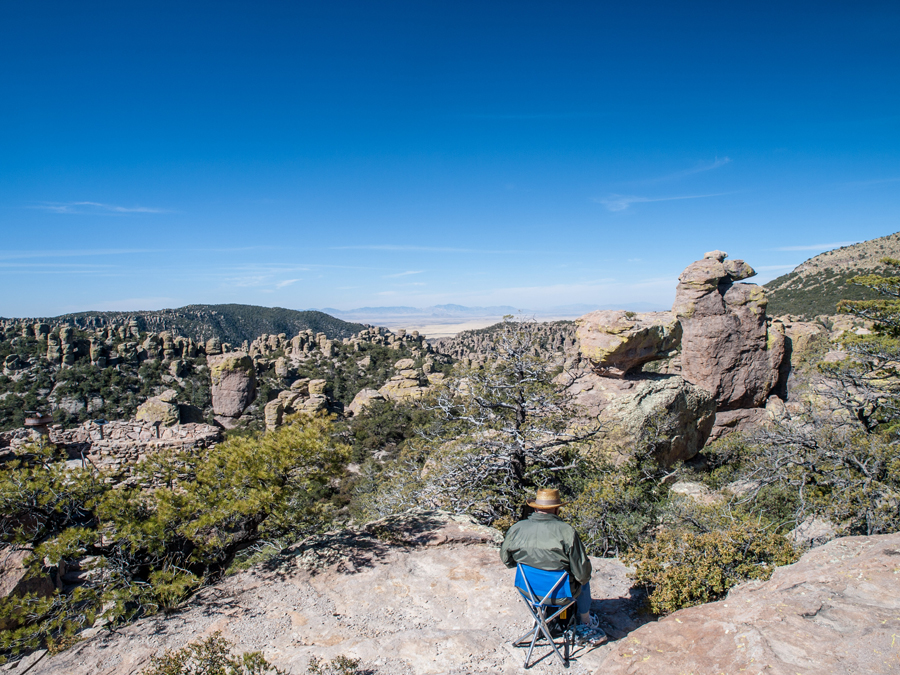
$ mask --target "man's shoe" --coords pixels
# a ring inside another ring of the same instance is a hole
[[[606,640],[607,636],[603,630],[599,628],[599,622],[596,616],[591,615],[591,624],[580,624],[575,627],[574,632],[576,642],[580,644],[599,644]]]

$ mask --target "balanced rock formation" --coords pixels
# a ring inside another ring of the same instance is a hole
[[[176,392],[170,389],[157,396],[150,398],[139,406],[136,413],[136,420],[151,423],[158,423],[166,428],[180,423],[180,418],[179,409],[176,403]]]
[[[388,400],[399,401],[417,399],[423,396],[427,390],[427,386],[423,386],[422,380],[427,380],[422,372],[414,367],[416,361],[408,358],[398,360],[394,365],[395,375],[379,389],[379,393]]]
[[[638,313],[618,310],[592,312],[576,320],[576,334],[582,355],[590,360],[596,372],[604,376],[621,377],[650,361],[666,358],[672,350],[678,347],[681,340],[682,328],[677,318],[670,312]]]
[[[657,622],[644,625],[613,646],[598,672],[607,675],[669,675],[673,673],[764,673],[774,675],[818,675],[828,673],[897,673],[900,669],[900,596],[897,591],[900,565],[900,534],[840,538],[807,553],[796,564],[778,568],[768,582],[751,582],[733,589],[725,600],[678,611]]]
[[[725,260],[727,254],[713,250],[702,260],[693,263],[680,275],[673,311],[683,327],[681,365],[683,375],[686,380],[707,390],[714,396],[719,410],[761,407],[777,383],[785,354],[785,340],[783,328],[777,322],[769,327],[766,315],[766,298],[764,289],[754,284],[734,283],[755,275],[755,271],[742,260]]]
[[[212,384],[211,390],[213,410],[216,415],[226,417],[239,417],[247,406],[251,403],[255,395],[256,385],[256,374],[252,359],[247,353],[238,351],[207,357]]]

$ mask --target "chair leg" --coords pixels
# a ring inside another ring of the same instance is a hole
[[[561,655],[557,646],[551,635],[546,623],[542,623],[540,627],[543,634],[544,634],[557,657],[562,661],[565,666],[568,662],[568,660],[563,658],[563,656]]]
[[[528,670],[528,662],[531,661],[531,655],[534,651],[534,644],[537,642],[538,630],[539,629],[535,628],[534,635],[531,639],[531,644],[528,648],[528,654],[525,658],[525,665],[522,667]]]

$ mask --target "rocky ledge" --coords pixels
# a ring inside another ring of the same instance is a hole
[[[662,620],[641,627],[616,644],[598,672],[608,675],[640,674],[647,675],[740,673],[774,675],[816,675],[844,673],[900,673],[900,534],[841,538],[808,552],[795,564],[777,569],[769,582],[752,582],[733,589],[725,600],[675,612]]]
[[[498,552],[499,532],[441,512],[419,512],[371,523],[363,527],[300,542],[264,564],[225,579],[200,593],[184,610],[169,616],[152,616],[112,633],[101,631],[63,653],[41,658],[27,675],[128,675],[141,672],[152,656],[219,631],[241,650],[261,650],[271,662],[293,674],[304,674],[310,657],[332,659],[341,654],[362,659],[367,672],[396,675],[451,673],[519,673],[526,653],[508,644],[531,626],[527,611],[513,588],[514,571],[501,565]],[[619,561],[594,559],[593,589],[596,609],[604,615],[609,633],[619,638],[637,626],[640,599],[631,597],[626,569]],[[543,658],[530,672],[592,674],[605,654],[603,646],[591,649],[580,648],[570,669],[564,670],[555,658]]]
[[[39,652],[3,669],[31,675],[123,675],[141,672],[151,657],[219,631],[241,651],[258,650],[288,673],[302,675],[311,657],[332,659],[339,655],[361,658],[369,674],[520,673],[525,651],[509,644],[529,628],[530,620],[512,585],[514,573],[498,561],[500,533],[463,518],[435,511],[409,513],[301,542],[264,563],[225,579],[195,596],[179,613],[149,617],[113,632],[90,628],[74,647],[52,657]],[[900,669],[900,534],[838,539],[807,553],[794,565],[779,568],[769,582],[752,582],[732,590],[726,600],[679,611],[657,622],[642,614],[643,597],[631,591],[627,568],[616,560],[593,559],[593,608],[612,641],[593,648],[578,647],[568,671],[554,658],[543,658],[528,672],[618,675],[635,672],[644,675],[746,673],[754,675],[808,675],[828,673],[897,673]]]

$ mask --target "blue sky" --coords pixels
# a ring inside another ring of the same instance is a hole
[[[542,308],[571,303],[670,305],[678,272],[709,249],[722,249],[756,267],[763,283],[824,249],[900,231],[900,5],[896,2],[739,3],[507,2],[44,2],[0,2],[0,316],[42,316],[93,309],[153,309],[195,303],[235,302],[296,308],[454,303]]]

